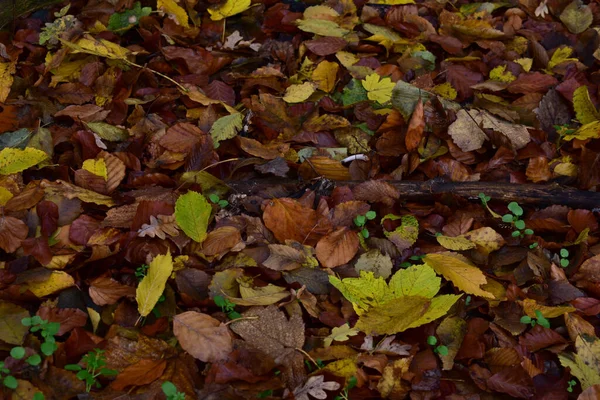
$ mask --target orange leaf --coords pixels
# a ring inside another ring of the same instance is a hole
[[[354,256],[358,250],[359,244],[359,239],[356,232],[345,228],[340,228],[332,233],[322,238],[318,243],[316,247],[316,256],[323,266],[329,268],[333,268],[348,263]]]
[[[315,210],[303,206],[295,200],[287,198],[281,198],[270,201],[265,208],[263,215],[263,219],[266,227],[273,232],[278,241],[283,243],[287,240],[294,240],[303,244],[314,245],[322,235],[326,234],[330,231],[331,225],[330,221],[318,216]]]
[[[152,382],[161,377],[166,367],[166,359],[157,360],[147,359],[143,359],[131,365],[123,370],[111,384],[111,387],[116,390],[123,390],[128,386],[140,386],[152,383]]]
[[[424,116],[424,111],[423,104],[420,97],[412,114],[407,131],[405,141],[406,147],[409,152],[417,149],[423,137],[425,125]]]

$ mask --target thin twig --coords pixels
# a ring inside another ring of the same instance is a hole
[[[246,317],[242,317],[234,319],[229,321],[224,324],[226,326],[232,323],[244,320],[255,320],[260,318],[257,316],[248,316]]]
[[[300,352],[306,356],[317,368],[321,368],[317,362],[305,351],[304,350],[299,348],[295,348],[295,350]]]

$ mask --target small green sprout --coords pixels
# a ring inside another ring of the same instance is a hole
[[[220,208],[224,208],[228,206],[229,204],[229,202],[227,200],[221,199],[220,198],[218,195],[214,194],[210,194],[208,197],[211,202],[218,205]]]
[[[465,300],[465,305],[468,306],[471,304],[472,300],[471,296],[469,295],[468,295]]]
[[[559,253],[560,257],[560,263],[561,267],[565,268],[569,266],[569,258],[568,260],[569,254],[570,254],[568,250],[564,248],[562,248]]]
[[[437,345],[438,341],[436,337],[434,336],[428,336],[427,341],[427,343],[431,346],[435,346],[434,349],[434,353],[444,356],[448,355],[448,350],[447,346],[443,345]]]
[[[232,320],[236,319],[241,318],[241,314],[235,311],[236,304],[232,302],[228,299],[222,296],[217,295],[213,297],[213,300],[216,305],[221,308],[222,311],[227,314],[228,318]]]
[[[0,361],[0,380],[4,386],[10,389],[16,389],[18,386],[18,382],[16,378],[10,374],[10,370],[9,369],[5,367],[5,363],[4,361]]]
[[[361,229],[360,233],[365,240],[369,237],[369,232],[365,227],[366,223],[368,220],[372,220],[376,218],[376,212],[374,211],[368,211],[367,213],[363,215],[359,215],[354,218],[354,223],[357,227]]]
[[[523,237],[526,235],[531,235],[535,232],[533,230],[526,228],[525,222],[521,218],[524,212],[522,208],[519,204],[515,202],[508,203],[508,209],[512,212],[506,214],[502,216],[502,221],[506,223],[511,223],[515,229],[512,233],[512,237]]]
[[[315,371],[321,369],[325,367],[325,365],[322,360],[318,359],[316,359],[314,363],[314,365],[316,368],[314,369]],[[307,367],[308,371],[312,373],[313,371],[313,365],[310,360],[306,360],[304,361]]]
[[[548,320],[544,317],[540,310],[535,310],[535,312],[536,318],[532,318],[526,315],[520,318],[520,322],[523,324],[530,324],[533,328],[537,323],[541,326],[546,328],[550,328],[550,324]]]
[[[346,385],[340,394],[333,399],[335,400],[349,400],[349,391],[357,385],[357,379],[354,375],[348,379],[348,380]]]
[[[573,391],[574,385],[575,387],[577,383],[576,380],[569,380],[568,382],[568,386],[567,391],[570,393],[574,392]]]
[[[53,354],[58,348],[55,337],[58,333],[60,329],[60,323],[56,322],[49,322],[38,316],[32,316],[34,317],[23,318],[21,322],[25,326],[30,327],[30,332],[34,333],[39,331],[44,340],[39,347],[41,351],[44,355],[49,356]]]
[[[97,378],[102,375],[107,376],[117,375],[118,371],[106,368],[104,368],[106,364],[106,360],[104,355],[104,351],[97,348],[92,350],[82,357],[82,361],[85,365],[85,369],[78,364],[69,364],[65,366],[65,370],[76,371],[76,375],[79,380],[86,382],[86,392],[90,392],[93,387],[100,389],[101,385]]]
[[[169,381],[165,381],[162,385],[161,387],[163,392],[168,400],[184,400],[185,398],[185,393],[179,392],[176,387],[173,383]]]
[[[135,275],[137,279],[141,281],[146,275],[148,270],[149,266],[145,264],[142,264],[142,265],[137,268],[136,267]]]

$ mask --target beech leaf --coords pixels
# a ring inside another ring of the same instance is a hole
[[[0,152],[0,175],[8,175],[17,173],[36,165],[47,158],[49,157],[45,152],[34,148],[28,147],[22,150],[21,149],[5,147]]]
[[[202,194],[193,191],[189,191],[177,199],[175,207],[175,217],[178,225],[190,238],[199,243],[203,242],[207,236],[207,230],[212,210],[211,205]]]
[[[250,8],[251,4],[251,0],[227,0],[221,4],[217,7],[213,8],[208,8],[211,20],[218,21],[226,18],[243,12]]]
[[[225,359],[229,353],[233,350],[233,345],[231,336],[227,327],[217,320],[206,314],[193,311],[188,311],[177,315],[173,319],[173,333],[178,340],[182,348],[194,357],[204,362],[216,362]]]
[[[449,280],[460,289],[467,293],[487,298],[495,298],[492,294],[482,289],[481,286],[485,284],[487,280],[481,270],[474,265],[467,259],[459,254],[449,252],[444,253],[439,253],[427,254],[422,260],[432,267],[437,273],[442,275]]]
[[[150,263],[146,275],[140,282],[136,291],[136,298],[138,305],[138,311],[142,317],[147,316],[152,310],[162,295],[165,288],[166,283],[170,276],[173,270],[173,260],[169,251],[166,255],[157,255]]]

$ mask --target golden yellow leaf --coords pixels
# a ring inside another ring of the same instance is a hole
[[[557,306],[555,307],[542,305],[538,304],[535,300],[531,299],[525,299],[522,305],[524,311],[526,315],[532,318],[536,318],[535,310],[539,310],[545,318],[553,318],[561,316],[566,313],[577,311],[574,307],[570,306]]]
[[[75,43],[63,40],[62,41],[63,44],[72,49],[72,53],[83,53],[95,55],[115,60],[126,60],[127,56],[131,54],[129,50],[105,39],[96,39],[89,35],[87,35],[75,42]]]
[[[464,35],[469,36],[474,38],[489,39],[498,39],[504,37],[504,32],[495,29],[489,22],[485,20],[473,19],[467,19],[469,20],[460,21],[451,27],[456,31]]]
[[[600,339],[594,336],[580,335],[575,341],[576,354],[572,353],[562,353],[558,356],[561,363],[564,367],[569,367],[572,375],[578,378],[584,390],[594,385],[600,384]]]
[[[445,83],[437,85],[432,88],[432,92],[441,96],[446,99],[451,100],[455,100],[457,96],[457,92],[454,88],[449,82],[445,82]]]
[[[343,359],[337,360],[328,364],[320,371],[328,371],[334,375],[348,379],[356,375],[357,369],[356,360],[353,358],[345,358]]]
[[[227,0],[217,8],[209,8],[208,11],[210,15],[211,20],[216,21],[238,14],[245,11],[250,8],[251,0]]]
[[[462,236],[466,239],[476,244],[477,250],[485,255],[489,255],[493,251],[500,249],[505,243],[503,237],[493,229],[489,227],[483,227],[469,232]]]
[[[0,175],[7,175],[20,172],[29,168],[48,158],[48,155],[43,151],[31,147],[27,147],[23,150],[16,148],[5,147],[0,152]]]
[[[328,93],[332,91],[335,87],[337,79],[337,75],[339,68],[339,64],[325,60],[318,64],[314,70],[311,77],[312,81],[318,84],[318,89]]]
[[[10,191],[3,187],[0,187],[0,206],[5,206],[8,201],[13,197],[13,195]]]
[[[374,335],[393,334],[404,331],[409,328],[425,314],[430,305],[431,300],[425,297],[417,296],[404,296],[402,297],[393,299],[380,305],[370,308],[360,316],[358,321],[355,327],[365,333]]]
[[[307,100],[315,91],[315,85],[311,82],[306,82],[302,84],[291,85],[287,88],[284,96],[283,100],[288,103],[299,103]]]
[[[399,269],[389,281],[389,287],[394,293],[396,297],[407,296],[419,296],[429,298],[433,298],[439,291],[441,282],[441,278],[437,277],[434,270],[429,266],[425,264],[421,265],[417,265],[404,269]]]
[[[392,290],[391,291],[384,279],[380,277],[376,278],[372,272],[360,271],[360,278],[346,278],[342,280],[333,276],[329,276],[330,283],[343,294],[346,299],[353,303],[355,309],[360,316],[363,311],[372,307],[380,305],[396,297]]]
[[[506,65],[499,65],[491,70],[489,74],[489,79],[501,82],[509,83],[515,80],[516,80],[516,78],[510,71],[506,71]]]
[[[108,179],[108,173],[107,169],[106,164],[103,158],[98,159],[88,159],[83,162],[82,168],[87,171],[95,175],[103,177],[105,181]]]
[[[576,58],[569,58],[574,50],[569,47],[565,46],[555,50],[552,56],[547,65],[547,70],[551,72],[554,67],[564,62],[577,61],[579,60]]]
[[[583,140],[600,138],[600,121],[593,121],[582,126],[573,133],[563,136],[563,140],[569,141],[575,139]]]
[[[175,0],[157,0],[157,9],[159,12],[167,14],[171,18],[179,25],[185,28],[189,28],[188,17],[187,13],[182,7],[177,4]]]
[[[462,255],[450,252],[436,253],[426,255],[422,260],[429,265],[439,274],[443,275],[446,279],[451,281],[454,285],[466,293],[488,298],[495,298],[492,294],[481,289],[481,286],[487,282],[487,280],[483,272]]]
[[[52,271],[45,281],[38,281],[34,280],[30,281],[26,284],[27,288],[36,296],[40,298],[56,293],[69,287],[74,286],[75,282],[71,275],[62,271]]]
[[[476,247],[474,243],[464,237],[465,236],[449,237],[441,235],[435,237],[439,244],[445,248],[449,250],[457,251],[461,251],[471,249]]]
[[[367,96],[370,100],[375,101],[381,104],[385,104],[391,99],[392,91],[395,86],[395,82],[394,84],[389,77],[381,78],[378,74],[374,73],[369,75],[363,80],[361,81],[362,85],[367,92]]]
[[[306,32],[313,33],[323,36],[334,37],[342,37],[349,33],[350,31],[339,26],[336,22],[327,20],[311,19],[303,19],[301,20],[297,20],[296,24],[297,24],[299,29]]]
[[[136,291],[136,300],[138,304],[138,311],[143,318],[150,313],[162,295],[167,281],[172,273],[173,267],[173,261],[170,252],[164,255],[157,255],[150,263],[146,275],[140,282]]]
[[[9,94],[14,80],[13,75],[15,71],[15,63],[9,62],[0,62],[0,103],[4,103],[7,98]]]
[[[515,62],[519,64],[523,69],[525,72],[529,72],[532,66],[533,60],[532,58],[520,58],[515,60]]]
[[[233,303],[244,306],[264,306],[273,304],[289,296],[290,294],[285,287],[282,287],[271,284],[260,287],[252,285],[252,278],[247,278],[243,277],[237,279],[240,284],[239,289],[241,298],[230,298],[227,296]]]
[[[592,102],[586,85],[582,85],[575,90],[573,94],[573,106],[575,110],[576,114],[577,120],[583,125],[596,121],[600,120],[600,115]]]
[[[398,5],[412,4],[416,3],[412,0],[369,0],[368,3],[371,4],[392,5]]]
[[[411,384],[398,378],[408,372],[413,356],[410,356],[393,361],[388,363],[385,367],[381,378],[377,384],[377,388],[382,398],[395,398],[402,399],[406,397],[411,389]]]
[[[408,328],[414,328],[419,326],[424,325],[441,317],[447,314],[450,309],[461,297],[461,295],[442,295],[431,298],[431,302],[429,307],[424,313],[421,317],[409,324]]]
[[[96,332],[97,329],[101,320],[101,316],[99,312],[90,307],[87,307],[88,314],[90,318],[90,320],[92,324],[93,332]]]
[[[114,205],[113,199],[109,196],[103,195],[90,190],[84,189],[80,187],[61,180],[58,180],[54,182],[43,181],[42,185],[47,195],[58,194],[70,199],[77,198],[84,202],[110,206]]]

